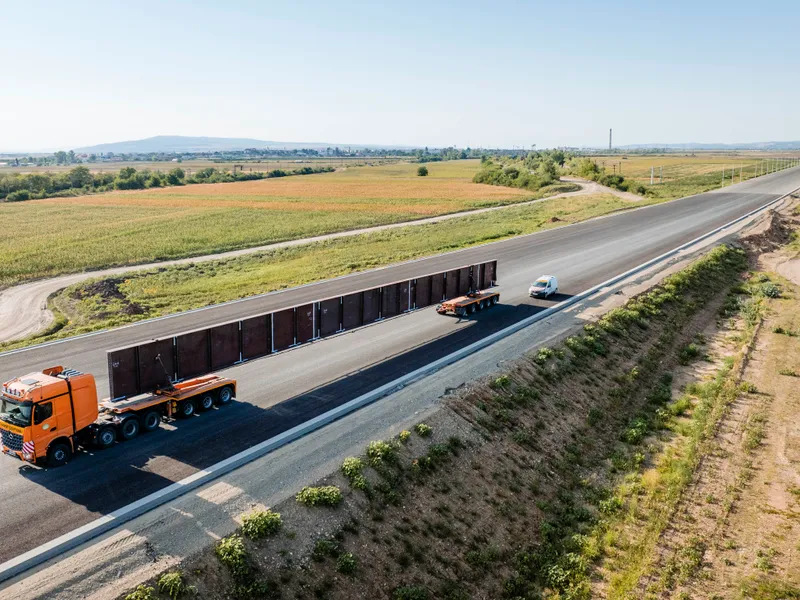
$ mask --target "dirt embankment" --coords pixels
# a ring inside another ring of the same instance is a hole
[[[371,446],[358,473],[363,479],[336,473],[320,484],[338,486],[345,494],[337,508],[309,508],[292,501],[273,509],[282,514],[283,526],[277,534],[257,542],[243,536],[237,562],[220,563],[220,545],[184,562],[182,572],[202,598],[239,597],[404,599],[529,598],[556,592],[569,599],[589,596],[595,563],[604,553],[603,524],[623,509],[615,487],[650,461],[655,450],[644,441],[669,429],[670,372],[681,359],[681,351],[714,319],[745,264],[743,252],[726,248],[713,251],[711,255],[569,339],[559,348],[541,350],[506,367],[505,372],[446,398],[443,409],[428,423],[433,429]]]

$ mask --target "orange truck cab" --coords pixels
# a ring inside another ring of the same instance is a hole
[[[5,383],[0,390],[0,434],[4,451],[30,463],[45,457],[52,464],[66,462],[74,452],[78,433],[90,427],[98,419],[98,402],[95,381],[92,375],[57,367],[16,378]]]
[[[44,458],[49,466],[61,466],[70,460],[78,448],[91,445],[101,448],[111,447],[117,440],[126,441],[137,436],[140,432],[156,430],[164,418],[187,417],[230,402],[235,396],[236,380],[212,374],[172,384],[168,379],[164,388],[119,401],[105,400],[99,403],[93,375],[57,366],[12,379],[0,387],[0,445],[4,453],[32,463]]]

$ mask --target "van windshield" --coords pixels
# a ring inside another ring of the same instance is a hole
[[[31,425],[32,403],[28,401],[16,401],[3,396],[0,400],[0,419],[8,423],[24,427]]]
[[[539,279],[533,284],[536,286],[546,287],[549,281],[548,279]]]

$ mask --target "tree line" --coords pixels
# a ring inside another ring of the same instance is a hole
[[[231,172],[209,167],[189,176],[179,167],[166,172],[147,170],[138,170],[132,167],[124,167],[117,173],[92,173],[86,166],[78,166],[66,172],[60,173],[34,173],[30,174],[10,173],[0,173],[0,201],[12,202],[53,197],[75,196],[119,190],[132,190],[205,183],[221,183],[330,172],[334,171],[334,167],[304,167],[292,170],[276,169],[264,172]]]

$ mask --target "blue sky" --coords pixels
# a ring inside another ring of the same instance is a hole
[[[315,2],[105,1],[48,2],[0,0],[0,151],[67,148],[164,134],[245,137],[282,141],[488,147],[579,145],[604,145],[613,126],[615,143],[737,142],[800,139],[800,80],[795,43],[800,3],[781,0],[769,3],[667,0],[538,2]]]

